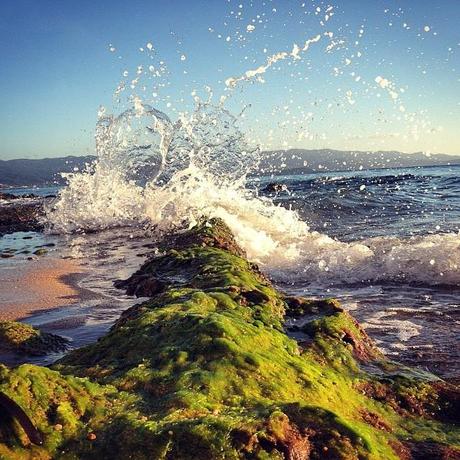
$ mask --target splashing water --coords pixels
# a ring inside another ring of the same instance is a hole
[[[259,150],[250,145],[239,125],[240,119],[224,108],[223,104],[230,94],[241,86],[262,80],[262,76],[283,61],[295,65],[311,47],[318,47],[325,41],[329,42],[324,51],[329,54],[344,43],[331,32],[322,29],[320,33],[286,50],[269,55],[262,64],[225,80],[225,93],[219,106],[197,100],[195,111],[180,114],[175,121],[159,110],[145,103],[137,96],[132,99],[132,106],[117,117],[100,110],[96,133],[97,161],[85,171],[67,175],[68,186],[60,192],[59,197],[46,212],[50,231],[62,233],[87,232],[122,226],[143,226],[167,231],[193,225],[201,216],[221,217],[230,227],[250,258],[258,262],[279,279],[320,281],[332,284],[389,281],[460,285],[460,234],[454,233],[402,238],[383,236],[356,242],[343,242],[315,231],[293,211],[277,205],[269,198],[259,196],[257,190],[246,189],[246,175],[258,166]],[[374,83],[389,94],[399,108],[398,117],[406,110],[399,101],[401,88],[386,78],[377,75]],[[350,106],[355,103],[355,92],[345,91]],[[140,65],[130,88],[138,84],[142,69]],[[326,11],[325,22],[334,14],[330,6]],[[361,77],[352,72],[354,83],[361,82]],[[146,48],[153,54],[153,45],[149,42]],[[347,57],[344,65],[349,66],[353,62]],[[334,74],[341,72],[334,66]],[[362,55],[356,51],[356,60]],[[160,69],[165,68],[160,60]]]
[[[178,206],[177,200],[165,197],[173,195],[181,196],[185,193],[191,193],[191,183],[220,183],[221,190],[227,187],[237,190],[243,187],[247,172],[257,164],[257,149],[249,146],[237,124],[237,118],[221,107],[198,103],[196,110],[190,114],[183,114],[174,123],[163,113],[136,99],[133,108],[127,110],[117,117],[105,114],[105,110],[100,111],[96,132],[97,161],[82,172],[67,174],[68,186],[61,191],[58,199],[47,211],[47,219],[52,231],[67,233],[97,230],[146,222],[168,230],[166,222],[173,226],[193,219],[193,212],[172,218],[168,213],[170,208]],[[206,202],[206,195],[203,189],[202,201]]]
[[[220,217],[228,224],[251,259],[260,263],[280,279],[306,279],[336,284],[386,280],[435,284],[460,284],[460,271],[458,257],[460,249],[460,234],[433,235],[403,239],[392,237],[378,237],[359,242],[344,243],[311,229],[295,212],[274,204],[269,198],[258,196],[257,191],[245,188],[245,176],[257,162],[257,150],[249,147],[235,117],[221,107],[200,103],[192,114],[183,115],[174,123],[163,113],[137,100],[134,107],[115,117],[101,114],[97,129],[98,162],[86,171],[67,176],[69,183],[47,214],[52,230],[59,232],[91,231],[126,225],[142,225],[154,227],[160,232],[192,225],[202,216]]]

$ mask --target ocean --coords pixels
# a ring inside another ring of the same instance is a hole
[[[6,235],[0,240],[1,250],[13,248],[16,253],[14,263],[17,269],[28,260],[20,252],[44,244],[51,245],[49,257],[72,257],[89,269],[79,282],[82,288],[97,293],[96,300],[74,307],[37,314],[27,321],[71,338],[76,346],[90,343],[107,330],[123,309],[137,302],[113,288],[113,280],[128,277],[147,257],[159,235],[179,226],[191,226],[201,214],[221,217],[226,221],[247,253],[280,288],[290,294],[319,298],[336,297],[359,321],[384,352],[393,359],[430,371],[447,378],[459,378],[460,297],[460,166],[429,167],[253,177],[245,183],[217,184],[192,168],[171,186],[165,185],[153,187],[113,183],[120,179],[112,175],[110,184],[99,178],[95,187],[94,174],[76,174],[67,188],[25,189],[4,190],[14,194],[34,193],[39,195],[60,194],[48,211],[50,225],[46,234],[31,233],[32,238],[24,239],[25,233]],[[12,258],[0,261],[3,266],[13,263]],[[83,191],[91,189],[91,200]]]
[[[301,176],[281,176],[260,179],[260,188],[274,182],[285,185],[286,189],[277,193],[267,193],[277,204],[295,211],[314,231],[355,247],[362,244],[379,255],[354,264],[351,255],[348,261],[355,268],[356,274],[344,267],[344,273],[337,273],[343,261],[329,255],[329,242],[317,254],[313,252],[298,275],[291,279],[283,273],[273,273],[281,287],[293,294],[322,297],[326,294],[340,300],[353,314],[388,355],[395,359],[449,377],[459,377],[460,301],[460,166],[456,165],[317,174]]]

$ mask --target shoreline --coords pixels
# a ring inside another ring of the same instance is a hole
[[[73,305],[92,297],[90,293],[78,285],[78,281],[84,276],[85,272],[84,268],[74,260],[51,257],[30,261],[23,265],[15,264],[8,266],[0,267],[0,320],[23,320],[32,316],[37,313]]]
[[[277,290],[237,244],[229,228],[219,219],[204,220],[188,231],[171,236],[161,243],[162,253],[148,260],[127,279],[117,283],[117,287],[147,299],[123,311],[114,324],[97,342],[70,351],[49,367],[30,364],[3,368],[0,390],[23,410],[33,429],[23,432],[11,429],[0,443],[0,457],[63,458],[69,456],[82,458],[128,458],[174,458],[191,459],[252,458],[295,459],[324,458],[376,460],[403,460],[421,458],[426,452],[434,458],[458,458],[460,434],[458,427],[458,389],[431,374],[387,360],[356,320],[333,299],[318,300],[291,296]],[[6,335],[7,345],[19,347],[27,343],[31,333],[38,342],[41,332],[16,324],[10,326],[19,333]],[[307,320],[295,326],[296,338],[290,337],[284,326],[286,318]]]

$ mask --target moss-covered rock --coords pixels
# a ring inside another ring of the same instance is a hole
[[[52,334],[43,332],[27,324],[13,321],[0,321],[0,352],[9,352],[37,356],[43,355],[54,352],[60,352],[66,350],[69,345],[69,341],[62,337]]]
[[[151,291],[151,299],[124,312],[108,334],[92,345],[71,352],[50,370],[25,365],[13,370],[2,369],[0,388],[30,411],[29,416],[44,435],[45,445],[29,447],[21,435],[3,434],[2,451],[27,458],[238,459],[377,459],[416,458],[424,442],[456,455],[460,434],[455,422],[455,390],[431,376],[414,372],[386,361],[354,319],[334,302],[287,298],[277,291],[255,266],[246,260],[226,226],[219,220],[205,222],[165,243],[163,253],[150,260],[123,285],[134,292],[139,284],[162,287]],[[286,310],[290,316],[306,318],[297,331],[304,337],[302,344],[285,334],[284,325]]]

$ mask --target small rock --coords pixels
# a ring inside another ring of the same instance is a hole
[[[285,184],[277,183],[269,183],[263,190],[264,192],[275,193],[286,191],[288,190],[286,185]]]
[[[56,424],[55,426],[54,424],[54,429],[57,431],[62,431],[63,427],[62,424]]]

